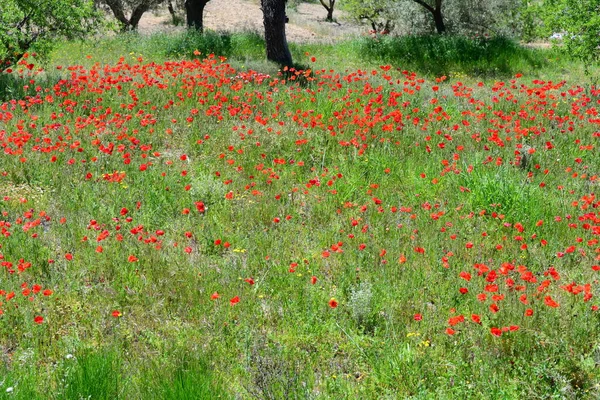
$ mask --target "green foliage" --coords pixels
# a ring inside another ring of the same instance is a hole
[[[581,60],[588,66],[600,61],[600,0],[547,0],[544,4],[542,16],[548,29],[546,32],[549,34],[552,32],[564,34],[562,38],[566,51],[573,57]]]
[[[174,56],[178,57],[183,56],[192,57],[200,51],[202,57],[212,53],[215,54],[229,57],[235,54],[239,56],[245,55],[251,56],[260,52],[260,56],[264,56],[264,40],[256,33],[250,33],[242,35],[234,35],[227,33],[208,31],[201,33],[194,31],[188,31],[184,34],[172,38],[166,43],[165,52],[166,56]]]
[[[7,100],[13,98],[22,98],[28,95],[35,95],[35,90],[31,86],[25,89],[24,85],[24,81],[22,77],[17,76],[13,74],[0,74],[0,100]]]
[[[459,72],[484,76],[513,74],[524,69],[538,68],[545,63],[545,59],[538,53],[525,49],[512,40],[502,37],[470,39],[462,36],[449,36],[431,35],[423,36],[384,37],[374,39],[363,39],[362,44],[362,52],[369,57],[385,62],[390,62],[400,65],[404,68],[413,69],[435,75],[448,74],[454,72]]]
[[[0,400],[28,400],[41,398],[40,394],[36,391],[35,376],[35,369],[28,366],[14,368],[11,370],[6,366],[8,363],[4,356],[0,361],[4,364],[0,368]]]
[[[513,37],[518,37],[524,29],[526,22],[525,16],[527,8],[524,4],[523,0],[493,0],[489,1],[467,0],[444,0],[444,15],[449,32],[453,33],[470,34],[478,34],[499,35]]]
[[[93,62],[110,63],[116,62],[122,57],[131,60],[141,57],[145,59],[162,60],[177,58],[191,58],[196,57],[203,58],[210,53],[234,59],[240,62],[250,61],[265,66],[264,60],[265,48],[264,40],[257,32],[228,33],[205,30],[203,34],[192,31],[173,33],[157,33],[150,36],[140,35],[134,32],[119,33],[119,35],[88,40],[84,42],[72,42],[66,43],[52,54],[53,64],[63,63],[74,57],[78,58],[84,66],[89,62],[87,56],[94,54]],[[200,55],[193,54],[197,51],[201,53]],[[302,52],[297,52],[299,57]]]
[[[199,52],[204,55],[212,53],[226,56],[231,54],[233,46],[230,35],[212,32],[207,32],[204,34],[190,30],[184,35],[177,38],[170,43],[166,50],[166,54],[172,56],[193,56],[195,52]]]
[[[120,356],[115,350],[108,350],[101,352],[87,352],[79,356],[67,361],[71,361],[65,366],[64,385],[64,390],[59,397],[61,399],[75,399],[90,398],[99,400],[104,399],[108,400],[118,398],[121,391],[120,385],[121,367],[121,361]]]
[[[526,221],[530,223],[552,217],[546,211],[549,202],[544,199],[544,194],[541,189],[527,180],[523,171],[512,166],[495,171],[488,169],[478,169],[469,174],[460,176],[460,184],[470,190],[467,196],[473,210],[485,210],[489,213],[494,211],[505,216],[510,221]]]
[[[373,31],[381,33],[391,31],[394,27],[394,22],[397,18],[395,2],[390,0],[346,0],[341,4],[341,8],[347,12],[354,19],[362,22],[367,21],[370,25]]]
[[[280,75],[264,62],[252,74],[247,67],[264,59],[264,44],[257,34],[212,34],[210,39],[180,35],[123,35],[62,45],[46,72],[11,82],[14,100],[32,92],[18,87],[34,78],[42,88],[42,99],[59,89],[67,95],[9,111],[15,116],[0,122],[8,150],[14,147],[13,134],[27,131],[22,153],[0,157],[1,184],[4,227],[11,235],[2,237],[3,262],[23,258],[33,266],[22,274],[0,272],[1,289],[17,293],[0,316],[0,398],[216,399],[221,398],[363,399],[428,398],[598,398],[600,315],[589,310],[597,301],[584,302],[558,285],[596,280],[593,248],[586,244],[596,236],[577,219],[587,212],[571,204],[594,192],[598,182],[572,175],[597,174],[598,154],[582,148],[594,145],[596,128],[585,118],[568,130],[571,113],[591,114],[593,105],[581,91],[530,82],[540,76],[559,83],[561,71],[548,61],[554,51],[527,49],[508,39],[468,39],[449,36],[364,39],[325,45],[296,45],[293,49],[315,72],[315,80],[296,86],[292,70]],[[526,307],[500,276],[498,294],[506,295],[496,315],[476,297],[490,283],[471,268],[481,262],[498,269],[504,262],[530,267],[538,281],[526,289],[534,316],[523,316]],[[537,288],[550,264],[564,276],[547,290],[562,306],[556,309],[545,306]],[[212,59],[193,71],[194,63],[172,60],[192,57],[195,50],[229,54],[228,66]],[[21,294],[23,281],[54,289],[55,295],[30,300]],[[520,164],[514,150],[519,141],[538,150]],[[489,328],[515,323],[522,328],[495,338]],[[466,316],[453,336],[443,332],[456,313]],[[44,209],[51,218],[28,231],[24,229]],[[46,141],[64,143],[50,154],[35,150]],[[515,222],[523,222],[526,251],[516,239]],[[488,137],[498,128],[500,137],[515,139],[497,147]],[[556,257],[580,236],[582,250]],[[287,84],[258,83],[266,72]],[[97,236],[106,228],[110,233],[99,254]],[[126,174],[120,183],[105,180],[114,170]],[[496,78],[516,71],[527,75],[500,82]],[[425,76],[450,71],[448,81]],[[124,151],[97,153],[113,143]],[[204,214],[195,211],[196,200],[207,205]],[[69,71],[66,67],[75,64],[94,70]],[[33,315],[44,315],[44,324],[34,326]],[[482,315],[481,324],[469,321],[472,312]],[[573,215],[571,221],[555,222],[555,216]],[[472,281],[459,277],[459,271],[471,271]],[[365,143],[363,156],[350,142]],[[392,131],[385,126],[402,112]],[[335,309],[327,305],[332,296],[340,302]],[[525,140],[513,136],[530,129]],[[64,140],[65,128],[71,128],[71,139]],[[85,353],[82,348],[111,349]],[[222,119],[207,111],[220,109]],[[577,73],[577,61],[566,72]],[[580,76],[568,75],[576,85]]]
[[[524,31],[531,30],[531,14],[527,5],[523,0],[495,0],[489,1],[465,0],[444,0],[442,4],[442,11],[444,22],[449,33],[470,35],[477,34],[499,35],[513,37],[519,37]],[[431,33],[435,31],[435,25],[430,11],[423,6],[413,0],[370,0],[366,1],[348,0],[340,4],[356,20],[369,22],[372,29],[380,33],[385,30],[390,31],[394,28],[398,33],[415,34]],[[434,8],[434,1],[424,2]]]
[[[72,38],[81,37],[92,30],[97,26],[98,16],[91,0],[40,0],[35,2],[28,0],[4,0],[0,6],[0,72],[18,61],[28,51],[33,48],[42,55],[46,54],[58,37]]]
[[[141,397],[147,399],[171,399],[175,400],[210,399],[226,399],[230,397],[214,375],[208,362],[194,353],[189,354],[181,354],[173,357],[172,363],[167,363],[163,360],[157,360],[148,369],[144,370],[144,382]]]
[[[302,0],[288,0],[286,6],[289,9],[293,10],[297,10],[297,7],[304,1]]]
[[[519,39],[525,42],[531,42],[537,39],[546,40],[549,35],[548,28],[541,17],[544,13],[543,5],[541,1],[534,1],[522,0],[519,5],[515,10],[516,12],[515,21],[518,27],[517,31]]]

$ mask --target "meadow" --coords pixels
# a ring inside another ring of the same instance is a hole
[[[257,34],[207,35],[122,36],[62,44],[46,61],[30,56],[0,77],[0,232],[0,399],[313,399],[600,398],[600,312],[599,308],[600,240],[600,90],[584,73],[583,66],[553,50],[529,49],[508,40],[441,37],[364,38],[333,45],[292,45],[298,67],[282,70],[264,62],[264,44]]]

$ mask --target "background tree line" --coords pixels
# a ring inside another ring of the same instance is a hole
[[[538,38],[546,39],[554,33],[561,37],[565,49],[572,55],[588,63],[600,60],[600,0],[491,0],[487,1],[469,0],[340,0],[340,6],[354,19],[368,24],[374,34],[416,34],[435,33],[440,34],[506,36],[526,41]],[[165,6],[171,14],[175,23],[184,22],[190,30],[202,32],[204,27],[203,17],[205,7],[211,0],[4,0],[0,5],[0,70],[4,70],[18,61],[25,53],[33,48],[39,52],[45,52],[58,37],[77,38],[95,32],[102,27],[106,27],[107,15],[112,15],[121,31],[135,31],[144,13]],[[282,65],[292,65],[293,61],[287,44],[285,28],[287,0],[260,0],[263,16],[267,58]],[[333,22],[336,0],[319,0],[324,9],[324,20]],[[289,0],[297,4],[302,0]]]

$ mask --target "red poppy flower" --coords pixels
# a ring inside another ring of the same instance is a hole
[[[42,324],[44,322],[44,318],[41,316],[38,316],[34,317],[34,323],[38,324]]]
[[[338,302],[335,298],[331,298],[328,303],[330,308],[336,308],[338,306]]]
[[[122,316],[122,313],[119,311],[117,310],[113,310],[115,311],[111,311],[113,312],[111,313],[114,318],[117,318]]]
[[[233,306],[237,304],[240,300],[239,296],[236,296],[231,299],[230,300],[230,305]]]
[[[559,307],[559,304],[550,297],[552,296],[546,296],[544,299],[545,304],[550,307],[555,308]]]

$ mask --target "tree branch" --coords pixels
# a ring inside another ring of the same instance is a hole
[[[324,0],[320,0],[320,2],[325,9],[329,12],[330,8],[329,5],[326,4]]]
[[[106,3],[112,11],[116,19],[124,25],[125,27],[129,25],[129,21],[125,15],[123,5],[121,1],[119,0],[105,0]]]
[[[21,21],[17,24],[16,29],[20,30],[29,20],[30,19],[32,14],[33,14],[33,12],[32,10],[29,14],[24,17],[22,21]]]
[[[421,0],[413,0],[413,1],[427,9],[429,12],[434,13],[435,9],[428,4]],[[439,0],[436,0],[436,4],[437,2]]]

